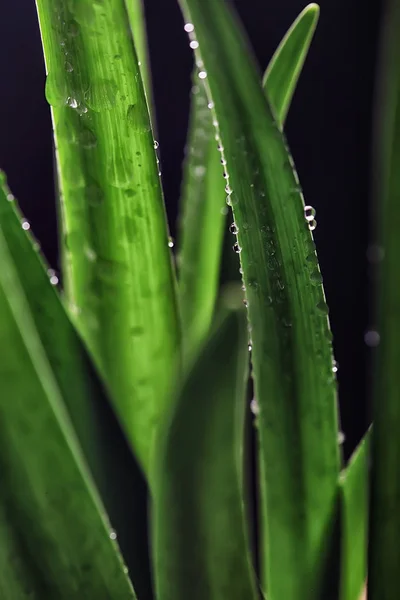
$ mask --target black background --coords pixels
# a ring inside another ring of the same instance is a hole
[[[339,365],[340,397],[343,427],[347,435],[347,454],[362,435],[368,422],[368,372],[372,350],[366,349],[363,334],[370,324],[369,298],[371,293],[366,256],[370,226],[369,212],[370,194],[372,107],[381,7],[380,0],[321,0],[321,18],[309,57],[295,96],[286,127],[287,134],[308,203],[316,207],[318,224],[315,234],[331,317],[336,355]],[[52,265],[57,268],[57,239],[52,171],[53,165],[50,114],[44,95],[44,68],[34,0],[13,0],[2,5],[0,27],[0,168],[6,171],[10,185]],[[168,212],[174,232],[187,119],[192,59],[176,0],[145,0],[154,82],[163,176]],[[242,17],[261,69],[265,68],[283,34],[305,4],[302,0],[235,0],[234,4]]]

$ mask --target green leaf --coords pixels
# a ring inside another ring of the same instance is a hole
[[[225,200],[224,183],[221,178],[220,156],[214,139],[215,133],[208,101],[204,87],[195,82],[192,95],[192,106],[181,205],[181,214],[179,250],[181,315],[186,343],[186,354],[192,355],[207,335],[213,317],[218,288],[224,229],[227,211]],[[273,57],[265,74],[263,83],[265,91],[278,121],[283,126],[312,38],[318,20],[319,8],[317,4],[310,4],[301,13],[287,33]],[[199,74],[196,68],[195,77]]]
[[[400,24],[400,5],[398,1],[390,0],[387,4],[381,37],[382,49],[380,60],[377,112],[379,119],[376,125],[374,183],[378,252],[384,257],[378,267],[377,280],[377,327],[380,337],[380,344],[374,351],[376,356],[373,398],[372,472],[368,599],[373,600],[391,600],[398,597],[400,554],[400,399],[400,346],[399,342],[400,322],[400,301],[399,268],[400,242],[399,236],[400,218],[400,206],[399,202],[400,186],[399,162],[400,158],[400,40],[398,35]]]
[[[37,0],[47,70],[46,95],[51,105],[55,132],[61,193],[61,215],[64,257],[64,279],[71,312],[100,369],[110,386],[119,415],[142,466],[146,471],[152,444],[154,428],[165,407],[167,393],[176,372],[179,356],[179,334],[174,279],[163,200],[148,110],[124,1],[96,2],[89,0]]]
[[[245,528],[243,485],[243,448],[245,403],[248,373],[248,356],[245,320],[240,312],[231,312],[222,322],[207,343],[184,383],[176,404],[161,429],[158,439],[153,482],[153,559],[157,596],[158,600],[219,600],[224,597],[233,600],[256,600],[257,596],[248,548],[248,533]]]
[[[181,215],[179,243],[179,283],[182,330],[184,334],[186,360],[189,362],[207,336],[212,322],[218,289],[223,236],[227,209],[225,201],[224,182],[221,176],[220,156],[214,138],[214,128],[204,87],[194,85],[192,97],[192,109],[181,202]]]
[[[262,476],[265,480],[267,517],[262,534],[265,548],[262,569],[263,583],[268,582],[267,592],[271,598],[290,600],[306,597],[311,600],[319,597],[337,509],[337,484],[340,464],[337,434],[336,382],[332,369],[332,352],[328,313],[311,231],[305,219],[303,197],[284,136],[274,120],[260,82],[260,78],[233,14],[222,0],[180,0],[187,22],[192,23],[199,46],[195,56],[204,63],[198,80],[205,83],[214,105],[223,156],[227,161],[227,188],[238,232],[235,250],[239,251],[246,289],[253,350],[252,358],[256,397],[260,408],[259,429]]]
[[[0,365],[1,394],[0,399],[0,435],[1,439],[0,468],[2,479],[0,495],[0,587],[2,597],[12,600],[35,599],[39,600],[95,598],[104,600],[111,598],[131,599],[135,596],[126,574],[105,513],[86,466],[69,418],[63,404],[63,398],[35,326],[33,317],[1,224],[0,229],[0,345],[3,350]]]
[[[30,233],[21,227],[21,222],[26,224],[16,206],[12,196],[4,183],[0,185],[0,225],[12,259],[13,266],[26,299],[32,319],[50,367],[92,476],[113,526],[119,532],[119,543],[129,567],[135,587],[142,598],[149,588],[148,566],[143,548],[146,544],[147,534],[139,524],[146,506],[145,484],[111,407],[104,386],[92,365],[84,346],[68,317],[54,285],[57,279],[53,272],[47,268],[39,253],[39,245],[32,240]],[[136,516],[136,524],[132,527],[125,524],[131,520],[132,514]]]
[[[319,6],[312,2],[303,10],[287,32],[269,65],[264,75],[263,85],[277,122],[283,127],[297,84],[300,75],[316,28],[319,16]]]
[[[148,51],[147,37],[145,15],[143,0],[125,0],[125,2],[136,51],[141,74],[143,81],[147,100],[151,110],[153,106],[152,93],[152,87],[150,61]]]
[[[341,583],[340,600],[359,600],[361,592],[365,584],[367,573],[368,518],[368,512],[370,432],[368,432],[354,453],[348,465],[340,477],[341,511],[342,524],[341,529]]]

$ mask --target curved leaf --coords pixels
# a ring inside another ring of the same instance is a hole
[[[300,75],[316,28],[319,16],[319,6],[312,2],[299,15],[286,34],[274,55],[264,75],[263,85],[277,122],[283,127],[297,84]]]
[[[135,597],[127,577],[103,508],[86,467],[68,416],[63,405],[63,399],[35,327],[30,308],[19,279],[3,230],[0,225],[0,345],[3,349],[0,370],[1,391],[0,400],[0,461],[2,482],[0,493],[0,587],[4,597],[15,599],[76,599],[86,597],[105,599],[113,597],[129,600]]]
[[[40,255],[38,243],[33,241],[29,231],[22,228],[21,223],[28,227],[26,220],[22,218],[8,189],[3,183],[0,187],[0,226],[12,259],[12,264],[29,307],[30,313],[45,354],[86,461],[113,527],[118,531],[118,540],[137,590],[143,599],[150,589],[149,570],[146,552],[147,534],[143,525],[147,504],[145,482],[113,412],[105,388],[92,364],[82,342],[69,319],[56,290],[57,278],[52,271],[47,269]]]
[[[184,383],[175,407],[161,428],[158,442],[153,480],[153,558],[157,596],[158,600],[219,600],[223,598],[242,600],[256,599],[257,595],[250,562],[243,504],[243,447],[248,358],[245,321],[240,313],[235,312],[228,315],[209,340]]]
[[[189,357],[206,337],[212,321],[218,288],[223,240],[224,226],[228,210],[225,202],[224,183],[221,177],[220,155],[214,138],[215,134],[210,107],[204,87],[195,83],[193,88],[191,115],[181,203],[182,208],[181,213],[179,251],[179,270],[181,313],[187,353]],[[264,88],[277,120],[282,128],[318,20],[319,8],[317,4],[309,4],[302,12],[290,28],[273,57],[265,74],[263,82]],[[192,46],[197,44],[196,40],[192,40]]]

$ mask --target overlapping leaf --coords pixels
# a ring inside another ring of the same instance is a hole
[[[224,226],[228,210],[225,202],[224,183],[221,177],[221,157],[217,150],[213,120],[211,112],[212,104],[208,100],[203,86],[195,82],[192,95],[192,107],[182,194],[179,251],[179,266],[181,313],[187,353],[192,354],[207,334],[213,317],[218,288]],[[314,32],[320,8],[315,4],[310,4],[298,17],[286,35],[273,57],[265,74],[263,83],[267,96],[279,123],[282,128]],[[195,49],[197,41],[192,39],[191,44]]]
[[[260,83],[260,79],[238,25],[226,3],[220,0],[180,0],[191,35],[199,44],[196,54],[200,83],[205,82],[215,109],[221,155],[226,161],[226,192],[232,207],[238,234],[235,249],[240,254],[247,299],[253,351],[253,373],[259,409],[259,435],[266,494],[265,552],[264,577],[270,597],[291,600],[303,597],[319,598],[336,512],[339,462],[335,376],[332,372],[331,337],[324,294],[311,231],[314,221],[306,222],[302,193],[284,137],[273,117]],[[310,208],[305,214],[311,219],[313,212]]]
[[[248,357],[245,320],[241,313],[234,312],[226,317],[208,341],[182,388],[176,404],[160,430],[153,481],[153,550],[155,581],[158,600],[219,600],[223,598],[255,600],[257,596],[249,553],[244,511],[243,472],[243,447],[245,404],[248,372]]]

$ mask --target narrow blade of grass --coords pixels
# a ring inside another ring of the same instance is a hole
[[[35,327],[49,364],[93,478],[114,528],[119,532],[119,543],[129,566],[131,575],[138,593],[150,588],[146,547],[147,535],[141,523],[146,507],[145,483],[110,405],[105,388],[92,364],[81,340],[69,319],[54,285],[57,280],[53,272],[48,270],[39,253],[38,245],[21,225],[28,226],[16,207],[13,197],[3,182],[0,186],[0,225],[31,314]],[[132,527],[126,525],[132,521],[132,514],[136,519]]]
[[[360,600],[360,596],[365,584],[367,573],[368,520],[369,469],[370,455],[370,432],[368,432],[354,453],[348,465],[340,477],[341,511],[341,538],[342,542],[341,555],[341,571],[340,600]]]
[[[237,23],[225,3],[218,0],[180,0],[187,22],[195,27],[191,34],[200,43],[196,53],[199,70],[199,81],[205,82],[214,104],[223,156],[227,161],[227,191],[238,231],[235,251],[240,252],[251,330],[253,368],[256,394],[259,405],[259,434],[266,493],[266,521],[262,536],[265,543],[265,559],[262,566],[264,582],[268,582],[267,592],[271,598],[290,600],[319,598],[337,505],[339,467],[340,463],[337,436],[336,382],[332,369],[331,336],[325,299],[311,231],[305,219],[303,199],[297,175],[283,135],[273,118],[254,65]]]
[[[312,2],[303,10],[287,32],[269,65],[264,75],[263,85],[277,122],[283,127],[297,84],[300,75],[318,22],[319,14],[319,6]]]
[[[109,383],[122,422],[143,468],[147,468],[155,424],[164,408],[166,393],[177,368],[179,337],[174,280],[163,201],[148,111],[124,0],[102,3],[85,0],[37,0],[47,70],[46,95],[51,105],[56,139],[59,174],[64,257],[64,277],[66,291],[75,320],[99,367]]]
[[[0,464],[2,479],[0,498],[0,513],[2,517],[0,548],[0,589],[3,597],[19,599],[31,598],[47,600],[55,599],[110,598],[133,599],[135,596],[126,573],[103,508],[86,467],[68,416],[64,408],[62,396],[40,340],[1,225],[0,228],[0,345],[3,349],[0,365],[1,394],[0,399],[0,419],[1,441]]]
[[[153,108],[152,85],[150,62],[148,50],[147,36],[144,5],[143,0],[125,0],[126,7],[131,28],[137,55],[146,95],[151,113]]]
[[[223,235],[227,209],[225,201],[224,184],[221,174],[220,156],[217,149],[214,137],[215,133],[206,93],[203,86],[195,83],[193,90],[190,125],[181,202],[181,216],[179,243],[179,284],[182,330],[184,334],[185,356],[188,363],[208,334],[213,317],[219,282]]]
[[[399,369],[400,359],[400,296],[399,273],[400,239],[399,235],[400,219],[400,173],[399,169],[400,147],[400,41],[399,37],[400,17],[400,3],[395,0],[386,2],[386,11],[382,31],[382,54],[380,62],[379,119],[376,135],[375,199],[376,203],[377,241],[384,254],[379,267],[378,279],[377,318],[380,343],[376,351],[376,374],[374,385],[372,451],[372,475],[368,599],[373,600],[393,600],[398,597],[399,589],[400,542],[400,373]]]
[[[224,229],[227,211],[223,181],[221,177],[221,157],[215,142],[215,129],[209,103],[204,87],[196,82],[193,88],[191,115],[181,203],[182,209],[182,219],[180,224],[179,267],[181,313],[187,352],[189,356],[197,349],[208,333],[213,316],[219,281]],[[264,76],[263,82],[264,88],[279,125],[283,127],[286,117],[312,38],[319,17],[319,6],[311,3],[302,12],[288,31],[274,55]],[[198,74],[196,69],[194,76]]]
[[[257,596],[249,554],[247,533],[245,529],[243,483],[243,446],[245,405],[248,371],[248,357],[245,319],[241,313],[233,312],[228,315],[210,338],[184,384],[174,409],[163,425],[158,442],[153,482],[153,559],[158,600],[217,600],[221,598],[255,600]]]

